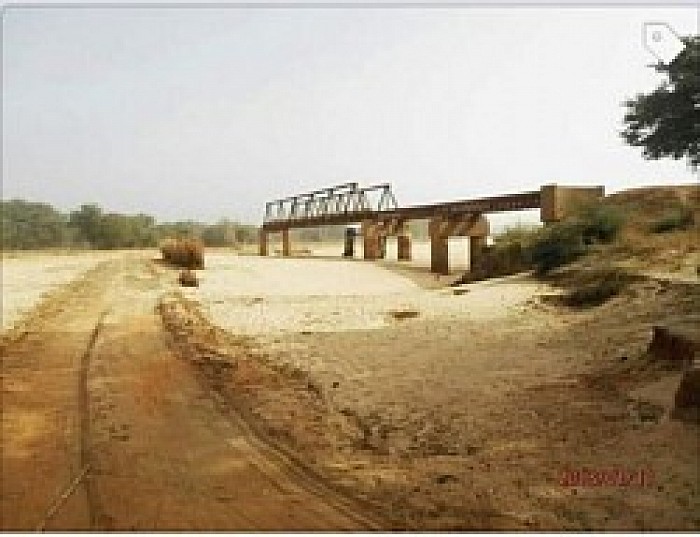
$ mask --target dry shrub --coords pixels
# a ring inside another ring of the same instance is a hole
[[[178,281],[181,286],[188,287],[198,287],[199,285],[198,279],[194,271],[186,269],[179,272]]]
[[[653,233],[666,233],[679,230],[686,230],[693,226],[695,218],[694,214],[689,206],[679,205],[670,209],[661,217],[650,224],[650,231]]]
[[[606,267],[577,274],[577,281],[563,298],[564,305],[574,308],[587,308],[601,305],[611,298],[618,295],[632,283],[638,280],[637,276],[632,275],[621,269],[613,267]]]
[[[161,244],[160,248],[164,261],[174,266],[192,270],[204,268],[204,248],[202,242],[196,239],[166,239]]]

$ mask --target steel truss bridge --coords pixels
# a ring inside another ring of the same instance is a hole
[[[389,184],[385,183],[361,188],[355,181],[339,185],[268,202],[265,207],[265,217],[259,236],[260,255],[265,256],[268,251],[268,234],[282,233],[282,256],[291,256],[290,230],[296,228],[336,225],[361,224],[363,243],[363,255],[365,259],[383,258],[385,238],[389,235],[397,236],[398,260],[411,260],[411,239],[404,223],[416,219],[430,219],[429,231],[431,244],[431,272],[449,274],[448,236],[469,236],[470,264],[479,257],[485,246],[489,228],[485,215],[489,213],[539,208],[542,222],[551,222],[559,220],[579,206],[604,196],[604,187],[563,187],[555,185],[545,185],[539,190],[499,196],[404,207],[399,206]],[[354,257],[354,232],[349,227],[346,231],[344,257]]]
[[[501,196],[404,207],[400,207],[390,185],[386,183],[364,187],[360,187],[357,182],[350,182],[272,201],[266,203],[263,230],[273,232],[285,229],[329,225],[338,225],[358,223],[364,220],[405,220],[431,218],[437,216],[449,217],[462,215],[539,208],[541,204],[541,191],[534,191]]]

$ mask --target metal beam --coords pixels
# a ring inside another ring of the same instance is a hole
[[[367,218],[378,220],[403,219],[420,219],[431,218],[438,215],[451,216],[468,213],[477,214],[539,208],[541,204],[540,190],[508,195],[404,207],[399,207],[388,183],[379,184],[357,189],[357,183],[345,183],[341,188],[352,187],[349,191],[333,192],[337,187],[319,190],[312,196],[304,200],[305,210],[292,213],[281,210],[274,216],[267,209],[282,200],[266,203],[266,217],[263,228],[273,231],[292,227],[299,228],[326,225],[344,225],[358,223]],[[367,193],[381,190],[379,201],[375,206],[371,206]],[[284,199],[299,199],[298,195]],[[336,206],[328,206],[329,201],[334,202]],[[318,196],[324,192],[327,196]]]

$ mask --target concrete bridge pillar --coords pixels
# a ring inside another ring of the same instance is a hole
[[[473,271],[475,266],[479,261],[487,245],[486,236],[469,236],[469,263],[470,271]]]
[[[605,190],[603,186],[591,187],[573,187],[561,186],[552,184],[542,186],[540,192],[540,217],[542,222],[547,223],[557,222],[574,213],[582,207],[600,201],[605,195]]]
[[[343,257],[354,257],[354,251],[356,231],[355,228],[350,227],[346,227],[344,237],[344,246]]]
[[[431,272],[445,275],[449,273],[449,262],[448,239],[449,235],[447,227],[448,221],[442,217],[434,217],[429,224],[429,231],[431,246]]]
[[[290,229],[286,228],[281,231],[282,237],[282,255],[285,257],[289,257],[291,254]]]
[[[268,256],[268,234],[264,229],[260,229],[259,234],[259,256]]]
[[[449,274],[449,253],[448,240],[450,236],[470,236],[470,266],[483,251],[489,231],[489,225],[487,219],[482,214],[462,214],[457,216],[437,216],[430,221],[429,230],[431,241],[431,272],[444,275]]]
[[[411,261],[411,238],[409,234],[404,232],[404,233],[397,235],[397,256],[399,261]]]
[[[377,221],[369,220],[364,220],[361,225],[361,230],[363,238],[364,250],[364,259],[369,260],[379,259],[382,253],[381,242],[380,226]]]

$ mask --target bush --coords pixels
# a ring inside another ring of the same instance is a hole
[[[193,239],[166,239],[161,244],[160,248],[164,261],[174,266],[189,269],[204,269],[204,249],[202,244],[199,240]]]
[[[506,246],[516,244],[524,248],[530,246],[537,238],[541,228],[538,226],[534,226],[516,225],[505,229],[499,234],[494,236],[494,246]]]
[[[634,278],[623,270],[615,268],[592,271],[584,281],[566,295],[563,299],[564,304],[570,307],[583,308],[597,306],[601,305],[609,299],[619,294]]]
[[[585,253],[585,247],[581,225],[575,222],[563,222],[544,228],[540,233],[530,250],[529,257],[538,275],[544,275],[554,269],[569,263],[575,260]]]
[[[619,209],[599,204],[583,207],[576,216],[568,220],[554,224],[543,229],[530,248],[530,259],[539,275],[543,275],[554,269],[574,261],[586,253],[587,246],[597,243],[609,243],[615,240],[625,220],[624,215]]]
[[[664,233],[679,230],[689,229],[694,223],[694,215],[692,210],[688,207],[684,206],[680,206],[670,210],[659,219],[651,224],[650,229],[651,233]]]
[[[612,243],[617,236],[625,220],[623,213],[620,209],[600,204],[585,206],[579,213],[576,218],[580,224],[583,242],[586,244],[601,243]]]

